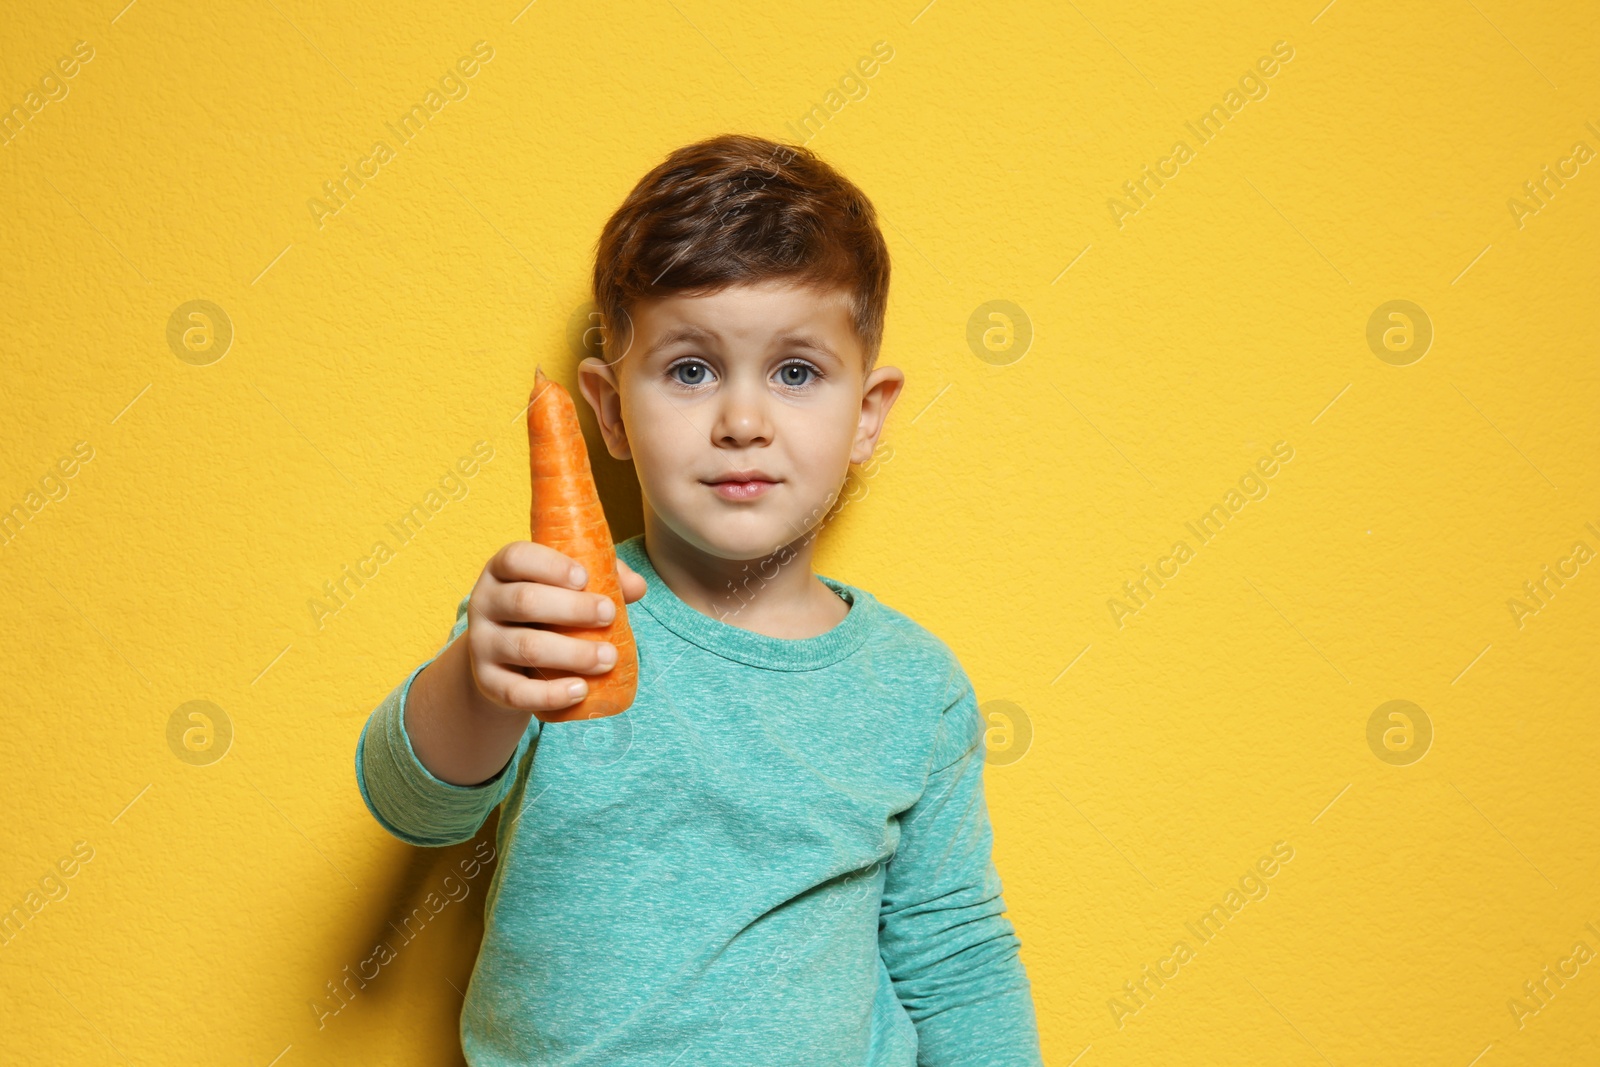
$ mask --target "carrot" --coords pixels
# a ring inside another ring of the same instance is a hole
[[[601,505],[573,400],[567,390],[537,368],[527,416],[532,482],[531,539],[568,555],[584,567],[589,578],[585,590],[609,596],[616,608],[613,622],[601,627],[545,626],[550,630],[585,639],[610,641],[618,650],[618,662],[604,675],[584,675],[589,690],[579,703],[539,717],[545,721],[597,718],[623,713],[636,697],[638,669],[637,651],[618,577],[614,543]]]

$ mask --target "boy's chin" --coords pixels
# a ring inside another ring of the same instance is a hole
[[[702,515],[694,522],[695,540],[704,551],[721,559],[749,561],[763,559],[806,537],[809,529],[800,516],[755,513],[753,509],[742,514]]]

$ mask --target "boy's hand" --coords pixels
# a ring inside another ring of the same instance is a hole
[[[578,703],[583,694],[574,695],[568,690],[579,674],[603,674],[616,664],[616,649],[612,643],[570,636],[547,629],[542,625],[601,627],[612,621],[615,605],[604,594],[583,592],[589,576],[575,581],[571,571],[579,566],[572,558],[551,547],[531,541],[515,541],[504,546],[487,563],[469,599],[467,644],[472,675],[479,692],[494,705],[540,717]],[[645,596],[646,580],[617,558],[617,572],[625,604]]]

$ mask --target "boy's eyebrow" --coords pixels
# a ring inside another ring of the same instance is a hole
[[[692,341],[711,342],[717,339],[715,333],[693,324],[681,324],[668,330],[650,346],[644,354],[644,358],[648,358],[663,349],[680,341]]]
[[[785,348],[796,348],[812,351],[827,357],[837,362],[843,362],[839,356],[824,342],[819,338],[807,333],[792,331],[781,336],[777,339],[779,345]]]
[[[718,339],[716,333],[694,324],[680,324],[669,329],[648,348],[643,357],[647,359],[671,345],[681,341],[714,342]],[[809,350],[837,361],[842,362],[839,356],[820,339],[809,333],[798,331],[791,331],[777,337],[776,342],[780,347]]]

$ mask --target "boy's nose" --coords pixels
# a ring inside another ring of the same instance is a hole
[[[713,438],[720,443],[741,445],[770,441],[771,429],[764,394],[759,392],[759,387],[743,383],[737,383],[722,391]]]

